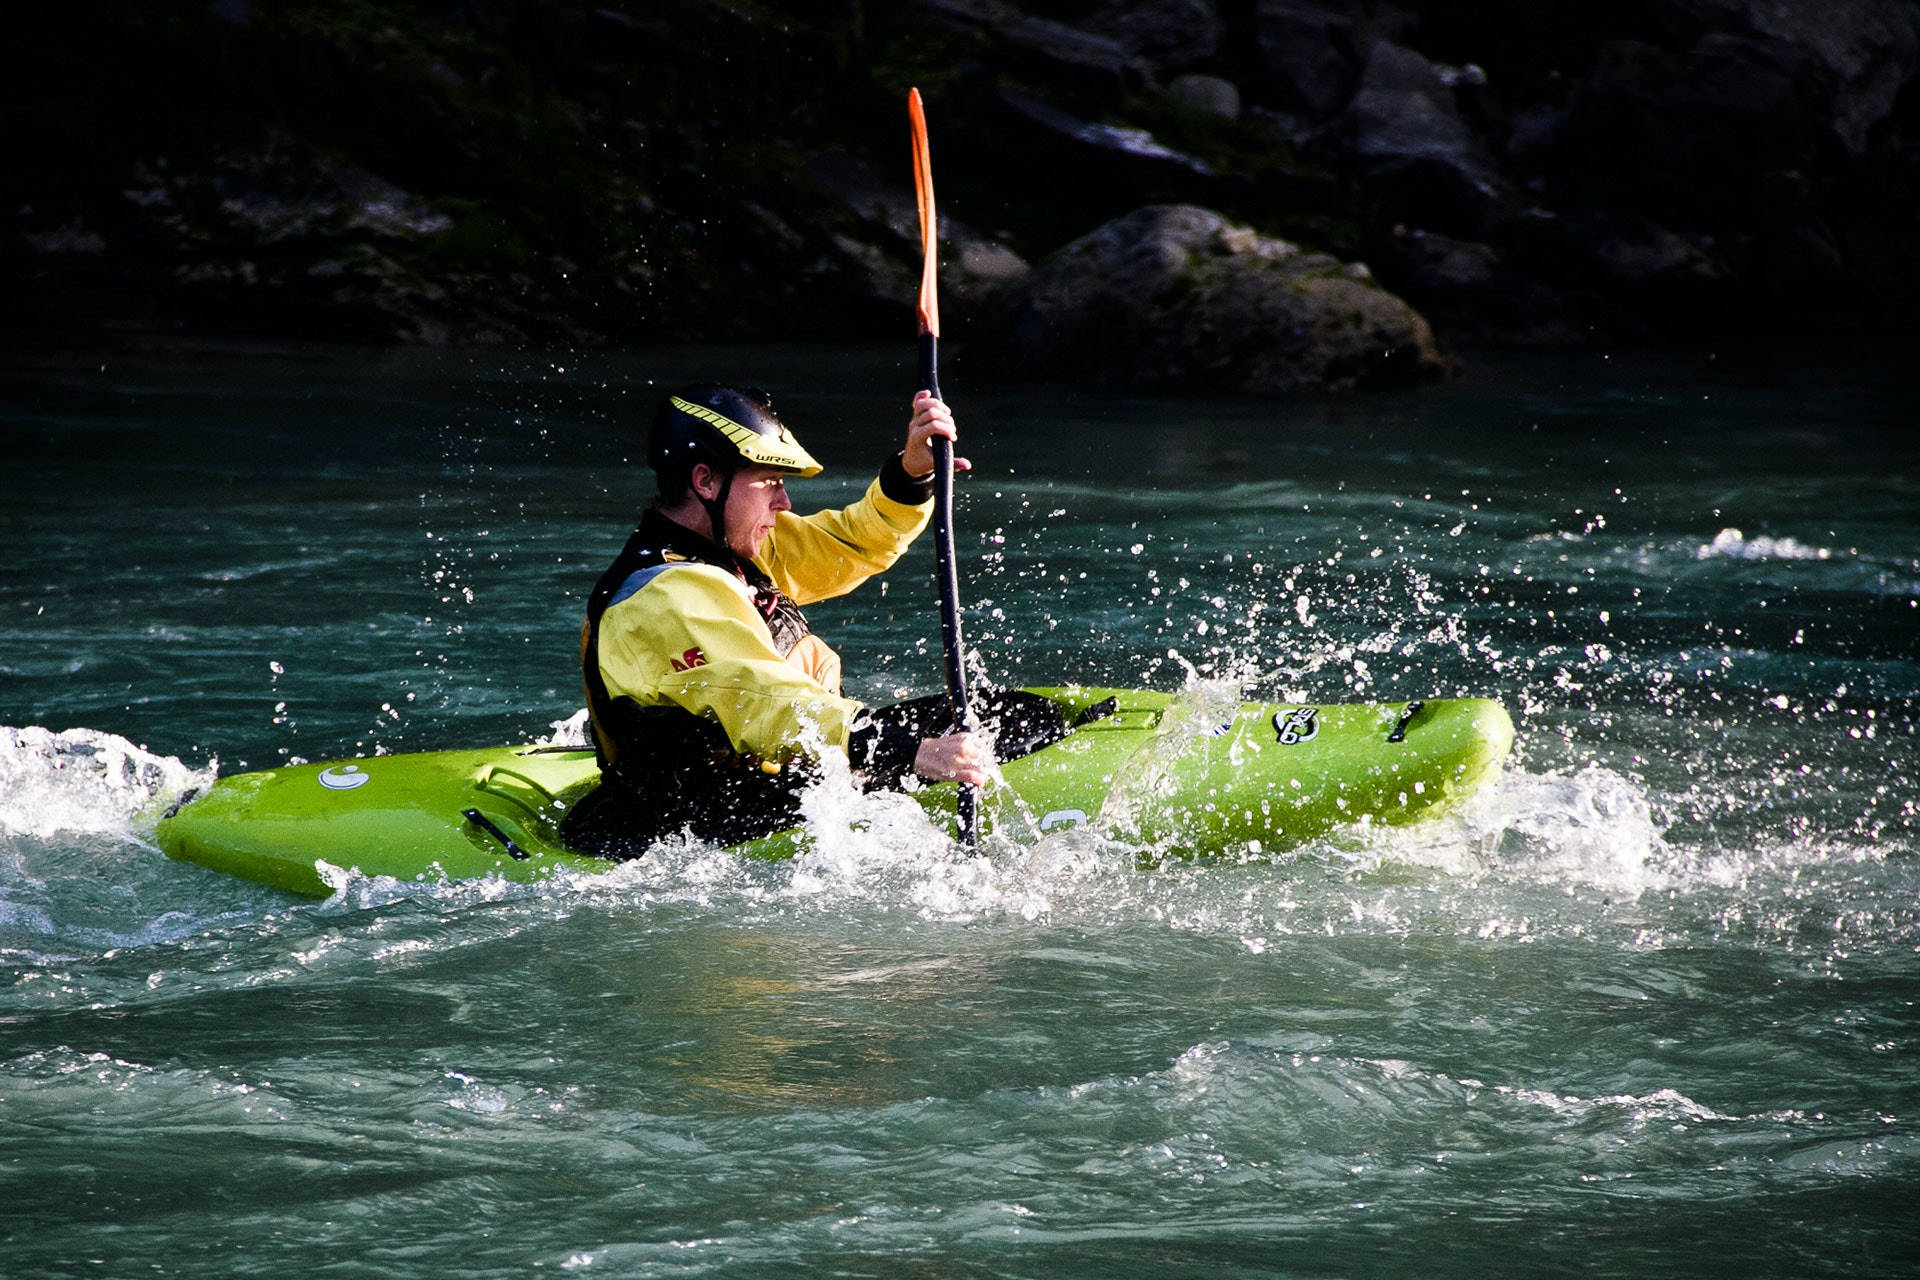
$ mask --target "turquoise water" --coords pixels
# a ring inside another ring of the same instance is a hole
[[[0,590],[0,1275],[767,1276],[1893,1275],[1920,1261],[1920,816],[1920,455],[1910,438],[1920,390],[1898,353],[1775,352],[1471,361],[1459,383],[1417,394],[1300,404],[1015,387],[956,358],[945,376],[975,464],[959,513],[970,641],[979,668],[1011,683],[1087,682],[1320,701],[1485,693],[1508,705],[1521,735],[1505,781],[1460,816],[1400,833],[1355,832],[1254,865],[1160,865],[1078,832],[966,854],[899,804],[820,796],[814,853],[776,866],[683,846],[613,873],[535,888],[349,881],[316,904],[166,860],[150,844],[152,809],[210,776],[284,761],[547,738],[579,708],[574,652],[583,597],[648,493],[631,460],[658,386],[712,373],[761,381],[830,470],[796,501],[842,502],[900,431],[910,351],[682,348],[619,354],[260,352],[15,361],[4,372]],[[925,546],[885,586],[809,613],[843,651],[854,692],[877,701],[936,689],[939,669]]]

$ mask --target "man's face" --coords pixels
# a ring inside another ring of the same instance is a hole
[[[729,492],[725,513],[725,528],[730,549],[749,560],[756,557],[774,526],[776,516],[792,507],[785,489],[786,473],[771,467],[750,465],[736,472]]]

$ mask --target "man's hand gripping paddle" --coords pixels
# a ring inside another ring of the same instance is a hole
[[[951,440],[936,436],[931,442],[935,464],[934,470],[936,577],[946,681],[956,732],[976,729],[968,698],[963,655],[952,510],[953,448]],[[939,331],[937,292],[936,216],[926,124],[919,90],[911,89],[908,99],[916,189],[923,249],[923,270],[918,303],[919,387],[939,398],[937,347]],[[975,844],[975,788],[961,782],[957,796],[957,824],[959,839],[968,846]]]

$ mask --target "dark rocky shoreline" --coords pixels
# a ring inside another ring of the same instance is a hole
[[[1355,0],[731,0],[378,5],[225,1],[174,8],[123,2],[37,13],[10,41],[4,92],[18,153],[4,171],[0,257],[16,344],[213,335],[389,342],[558,342],[884,335],[907,328],[918,262],[902,99],[909,84],[927,95],[944,223],[943,311],[949,336],[1033,367],[1140,386],[1194,382],[1284,391],[1437,377],[1453,343],[1569,344],[1913,330],[1920,252],[1920,5],[1912,0],[1571,0],[1555,7]]]

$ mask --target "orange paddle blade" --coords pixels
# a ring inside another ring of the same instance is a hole
[[[926,123],[920,93],[916,88],[910,90],[908,100],[916,190],[923,247],[923,270],[918,303],[918,316],[921,332],[937,337],[939,333],[937,290],[937,224]]]

